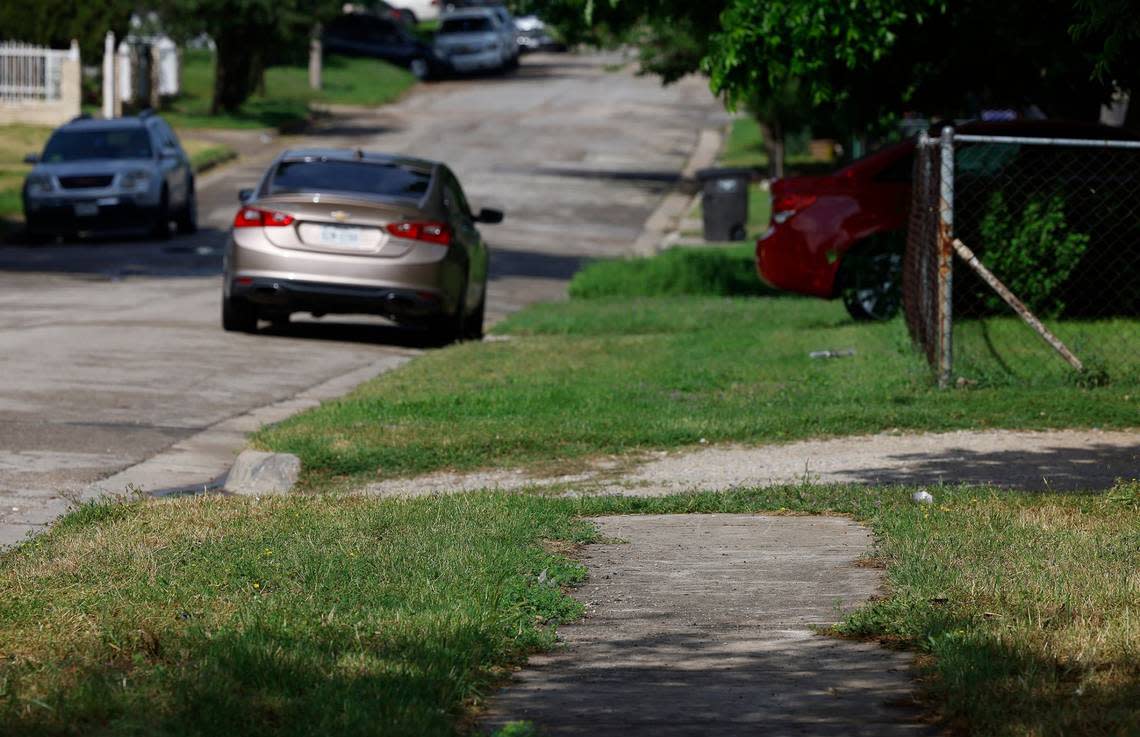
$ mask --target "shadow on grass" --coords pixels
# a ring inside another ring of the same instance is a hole
[[[194,613],[171,611],[171,622],[188,616],[187,626],[170,625],[165,631],[123,632],[107,664],[77,672],[64,680],[66,685],[38,700],[45,707],[7,713],[11,719],[0,732],[28,737],[63,734],[362,735],[385,733],[416,735],[450,735],[458,714],[439,707],[460,704],[480,679],[477,668],[493,657],[495,635],[471,623],[445,622],[437,630],[401,632],[398,625],[379,632],[354,632],[342,626],[319,628],[317,634],[301,634],[266,615],[258,622],[212,632],[194,624]]]

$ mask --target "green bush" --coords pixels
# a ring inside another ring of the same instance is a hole
[[[760,281],[757,275],[752,243],[725,247],[673,247],[651,257],[593,262],[576,274],[568,288],[572,298],[684,296],[755,296],[770,295],[775,292]]]
[[[1065,310],[1063,287],[1085,254],[1090,240],[1088,235],[1074,231],[1066,220],[1064,199],[1059,193],[1048,198],[1038,197],[1029,199],[1017,214],[1011,206],[1003,192],[996,192],[991,196],[980,226],[983,242],[981,252],[983,262],[1020,299],[1033,311],[1043,316],[1055,316]],[[982,301],[988,311],[1004,310],[1002,299],[988,289]]]

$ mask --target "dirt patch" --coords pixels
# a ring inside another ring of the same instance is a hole
[[[630,463],[618,463],[612,456],[584,463],[577,472],[549,475],[550,469],[504,469],[466,473],[440,473],[409,479],[396,479],[368,485],[364,492],[384,496],[417,495],[488,489],[513,490],[538,487],[552,492],[639,495],[660,495],[698,490],[722,490],[809,482],[925,485],[971,483],[1029,490],[1099,490],[1109,488],[1117,478],[1132,478],[1140,474],[1140,433],[1129,431],[1072,430],[1043,432],[1007,431],[934,433],[913,435],[882,434],[759,446],[714,446],[682,451],[640,454]]]

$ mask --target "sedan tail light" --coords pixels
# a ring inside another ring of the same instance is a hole
[[[388,232],[394,236],[406,239],[423,241],[447,246],[451,244],[452,233],[451,229],[447,224],[438,222],[400,222],[387,225]]]
[[[772,207],[772,220],[778,224],[785,222],[795,214],[813,204],[817,199],[816,195],[801,193],[788,193],[774,196]]]
[[[233,222],[233,228],[258,227],[277,227],[291,225],[294,221],[293,216],[284,213],[265,210],[249,207],[243,207],[237,213]]]

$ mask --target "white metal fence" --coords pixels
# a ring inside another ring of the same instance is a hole
[[[61,100],[62,94],[61,85],[63,64],[72,52],[65,50],[61,51],[19,42],[0,42],[0,102],[49,102]]]

